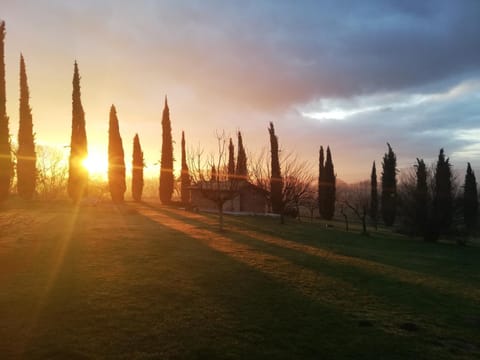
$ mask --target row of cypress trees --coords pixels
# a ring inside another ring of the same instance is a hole
[[[441,235],[445,235],[450,231],[454,216],[454,205],[453,178],[450,161],[446,156],[442,147],[439,153],[433,174],[432,182],[429,187],[428,170],[423,159],[417,159],[415,166],[415,188],[413,196],[413,205],[414,217],[412,233],[422,236],[428,241],[437,241]],[[382,189],[381,198],[381,214],[385,225],[392,226],[395,221],[398,205],[396,156],[388,142],[388,149],[383,158],[381,184]],[[478,215],[478,198],[476,178],[470,164],[468,162],[463,188],[462,207],[463,217],[467,229],[470,233],[475,227]],[[370,215],[376,227],[378,214],[378,201],[376,168],[374,162],[372,167],[371,178]]]
[[[26,199],[31,199],[35,193],[36,171],[36,157],[32,115],[29,103],[29,92],[25,62],[22,54],[20,57],[20,95],[19,116],[18,149],[16,154],[17,162],[16,166],[17,174],[17,189],[20,196]],[[9,119],[6,113],[6,96],[4,43],[6,30],[4,20],[0,24],[0,201],[6,200],[9,194],[11,184],[14,173],[14,163],[12,157],[12,152],[9,135]]]

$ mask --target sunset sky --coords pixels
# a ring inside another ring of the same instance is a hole
[[[164,96],[168,95],[177,163],[179,167],[180,134],[185,130],[188,147],[203,147],[207,153],[215,147],[215,130],[224,130],[233,137],[240,128],[248,152],[256,153],[269,147],[267,126],[270,120],[274,122],[282,151],[295,153],[312,164],[312,171],[316,173],[319,145],[331,145],[337,177],[347,181],[368,179],[373,159],[379,166],[388,141],[396,152],[400,169],[413,165],[417,156],[433,163],[442,146],[456,168],[463,174],[468,160],[480,173],[480,0],[371,1],[97,1],[41,1],[1,0],[0,18],[6,22],[7,107],[12,137],[16,140],[18,125],[18,76],[20,51],[25,58],[30,89],[34,126],[38,143],[62,146],[70,142],[72,77],[74,60],[78,60],[90,153],[106,155],[109,110],[112,103],[116,106],[126,154],[126,162],[130,164],[133,135],[139,133],[149,173],[158,173],[161,144],[161,120]]]

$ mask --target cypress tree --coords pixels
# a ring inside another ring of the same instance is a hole
[[[325,174],[325,164],[324,151],[323,146],[320,146],[319,155],[319,167],[318,190],[318,200],[319,212],[322,216],[322,218],[325,211],[325,181],[326,183]]]
[[[212,165],[211,170],[211,174],[210,181],[214,182],[218,182],[218,180],[219,180],[217,171],[215,165]]]
[[[452,174],[449,159],[445,157],[443,147],[440,151],[434,175],[435,180],[433,198],[433,209],[431,218],[428,225],[428,230],[426,233],[425,239],[429,241],[437,241],[440,235],[448,231],[452,222],[453,212]]]
[[[369,214],[376,228],[377,227],[378,209],[378,189],[377,182],[376,165],[374,160],[372,167],[371,176],[371,184],[370,205],[370,209]]]
[[[29,105],[29,92],[24,59],[22,54],[20,60],[20,95],[19,118],[18,146],[17,159],[17,190],[19,195],[26,199],[31,199],[35,193],[36,177],[36,156],[33,129],[33,125],[31,109]]]
[[[3,20],[0,24],[0,201],[6,200],[9,195],[13,172],[13,163],[11,155],[11,148],[9,134],[9,119],[6,113],[6,91],[5,70],[4,51],[5,29],[5,23]]]
[[[424,235],[428,219],[428,195],[427,176],[427,172],[425,163],[423,159],[417,159],[416,172],[416,185],[414,197],[415,205],[415,232],[420,235]]]
[[[77,62],[75,60],[74,67],[72,102],[72,128],[70,149],[69,166],[68,191],[68,196],[75,202],[79,202],[87,193],[88,189],[88,172],[83,163],[87,157],[88,153],[87,148],[87,139],[85,125],[85,117],[81,101],[80,83],[80,79]]]
[[[279,158],[278,139],[275,133],[274,126],[272,122],[270,122],[270,126],[268,129],[270,137],[271,153],[271,170],[270,189],[271,193],[270,196],[273,213],[282,214],[283,212],[283,201],[282,197],[283,187],[283,180],[281,175],[281,171]]]
[[[465,179],[464,188],[464,194],[463,201],[464,219],[466,227],[470,231],[474,229],[477,222],[478,210],[478,200],[477,185],[475,175],[471,167],[470,163],[468,163],[467,168]]]
[[[236,178],[245,180],[248,178],[247,163],[246,153],[243,145],[243,141],[242,136],[240,130],[238,133],[238,151],[236,169]]]
[[[185,142],[185,136],[182,130],[181,149],[181,199],[183,204],[187,204],[190,203],[189,189],[190,185],[190,178],[189,169],[187,165],[186,155]]]
[[[108,172],[109,188],[112,200],[116,203],[120,203],[124,201],[124,194],[126,189],[125,174],[125,166],[123,145],[119,129],[119,123],[114,105],[112,105],[110,110],[109,127],[108,158]]]
[[[334,166],[332,160],[331,152],[329,147],[327,145],[326,159],[324,168],[325,176],[324,191],[323,212],[322,216],[327,220],[331,220],[333,218],[335,210],[335,206],[336,178],[334,171]]]
[[[228,170],[228,180],[233,180],[235,176],[235,167],[234,150],[234,146],[231,138],[230,137],[229,146],[229,151]]]
[[[173,166],[173,149],[172,134],[169,110],[167,99],[165,96],[165,101],[162,118],[162,143],[161,164],[159,186],[159,196],[162,203],[167,204],[171,203],[171,199],[174,187]]]
[[[143,177],[144,161],[143,153],[140,142],[138,134],[135,134],[133,141],[132,171],[132,196],[134,200],[138,202],[141,201],[143,191],[144,181]]]
[[[383,170],[381,180],[382,187],[381,202],[381,209],[383,220],[386,226],[392,226],[395,222],[397,202],[397,193],[396,188],[397,184],[396,173],[397,175],[396,162],[396,156],[389,143],[387,143],[388,151],[384,156],[382,164]]]

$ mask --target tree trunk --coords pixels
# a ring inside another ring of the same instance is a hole
[[[366,217],[367,213],[366,206],[364,206],[363,209],[362,223],[363,229],[363,234],[366,235],[367,233],[366,221]]]
[[[219,203],[218,205],[219,221],[219,230],[222,231],[223,231],[223,203]]]
[[[346,229],[347,233],[349,230],[349,226],[347,214],[345,213],[343,207],[342,207],[340,211],[341,213],[344,217]]]

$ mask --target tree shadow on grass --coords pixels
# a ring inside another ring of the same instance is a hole
[[[78,358],[184,358],[188,359],[209,358],[359,358],[372,359],[388,353],[389,358],[403,358],[419,354],[411,346],[411,339],[388,334],[374,326],[365,330],[348,315],[348,309],[335,308],[307,295],[291,284],[249,264],[246,258],[223,252],[204,241],[195,233],[191,235],[175,220],[167,216],[153,218],[136,211],[122,211],[94,209],[84,214],[72,234],[72,245],[65,254],[65,260],[40,316],[24,355],[30,358],[52,358],[72,355]]]
[[[254,256],[256,251],[287,260],[286,267],[292,264],[297,266],[306,275],[309,269],[318,274],[328,275],[321,278],[323,283],[330,282],[330,287],[324,290],[335,293],[341,298],[355,298],[355,302],[345,302],[338,298],[338,306],[344,306],[352,312],[367,314],[371,317],[375,317],[388,328],[407,330],[413,328],[418,329],[417,323],[422,323],[422,328],[429,328],[429,336],[434,344],[436,337],[461,337],[464,330],[469,328],[466,323],[467,318],[478,311],[478,302],[475,293],[476,289],[460,288],[453,283],[430,284],[437,278],[417,279],[414,272],[405,274],[401,269],[389,269],[386,274],[381,267],[363,267],[364,263],[352,264],[346,259],[333,254],[330,260],[327,254],[321,254],[304,252],[302,247],[290,247],[279,241],[266,241],[264,237],[248,235],[231,228],[227,237],[231,240],[248,246]],[[182,221],[189,221],[193,224],[201,220],[197,216],[193,219],[187,215]],[[296,279],[309,282],[317,280],[308,275]],[[168,209],[164,211],[181,220],[181,215],[177,213],[171,214]],[[353,286],[352,293],[344,290]],[[356,288],[361,283],[362,292]],[[445,312],[445,306],[450,308],[450,312]],[[474,345],[473,348],[476,352],[479,346]],[[338,283],[334,279],[342,279]],[[343,293],[337,289],[343,289]],[[335,300],[329,299],[330,303]]]
[[[314,272],[303,263],[299,264],[286,260],[284,254],[271,255],[262,248],[254,247],[249,244],[243,244],[231,234],[224,234],[220,235],[205,229],[191,224],[189,219],[180,219],[172,217],[167,209],[154,209],[146,207],[141,211],[144,215],[168,226],[175,228],[181,232],[190,236],[217,251],[229,257],[266,276],[272,282],[299,295],[306,301],[326,308],[330,314],[341,315],[349,320],[351,325],[352,320],[351,315],[361,308],[356,302],[362,303],[356,288],[336,277],[325,276],[317,267]],[[385,319],[400,314],[390,309],[393,304],[386,304],[383,310]],[[392,329],[388,329],[392,337],[397,338],[397,334]],[[399,332],[400,324],[409,323],[409,320],[395,326],[396,331]],[[374,299],[367,296],[364,300],[369,301]],[[371,315],[367,311],[362,313],[367,316]],[[249,296],[242,292],[241,297]],[[236,282],[235,287],[240,286]]]

